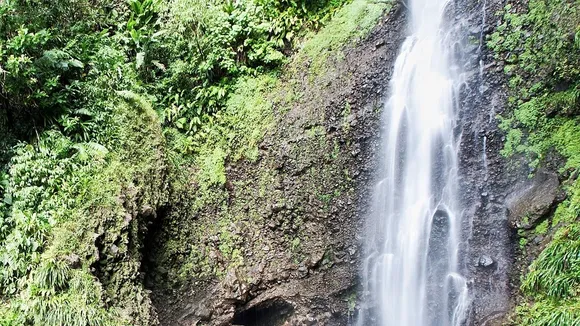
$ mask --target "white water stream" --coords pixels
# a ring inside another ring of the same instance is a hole
[[[461,213],[458,203],[457,138],[454,132],[457,121],[457,101],[459,88],[462,83],[460,70],[453,60],[454,35],[447,30],[445,13],[449,0],[409,0],[407,5],[410,13],[410,35],[405,41],[396,62],[390,86],[391,96],[385,107],[385,133],[382,141],[383,161],[380,173],[381,179],[376,186],[373,210],[366,245],[367,254],[363,268],[364,292],[366,299],[357,321],[358,325],[403,326],[459,326],[463,324],[469,303],[467,283],[459,271],[459,253],[461,222]]]

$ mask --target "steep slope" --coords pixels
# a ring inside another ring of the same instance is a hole
[[[315,322],[328,325],[346,324],[354,312],[359,261],[359,235],[372,173],[379,117],[393,60],[401,37],[400,11],[372,1],[355,1],[341,10],[329,25],[306,41],[282,75],[244,81],[232,97],[222,118],[223,130],[211,138],[206,152],[197,159],[198,164],[186,169],[182,185],[173,192],[181,196],[178,204],[168,208],[158,231],[152,239],[148,281],[163,325],[179,323],[265,325],[298,324]],[[367,36],[379,18],[378,26]]]
[[[109,125],[110,140],[105,146],[94,143],[75,143],[57,131],[46,131],[41,141],[33,145],[20,145],[15,149],[5,181],[9,187],[2,204],[2,240],[4,245],[0,250],[2,261],[0,279],[5,296],[0,307],[0,320],[3,325],[122,325],[126,323],[147,325],[155,320],[150,318],[151,302],[145,289],[140,271],[143,241],[148,223],[154,219],[158,207],[167,201],[165,145],[157,115],[144,100],[131,93],[125,93],[111,101],[115,114]]]

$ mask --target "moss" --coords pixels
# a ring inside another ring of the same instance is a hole
[[[519,241],[519,245],[520,249],[524,250],[525,249],[527,244],[528,244],[528,242],[527,238],[523,237],[521,237]]]
[[[309,128],[307,131],[307,136],[310,138],[315,138],[319,137],[323,139],[326,134],[326,131],[324,127],[322,126],[314,126],[316,127]]]
[[[235,90],[227,103],[226,109],[217,115],[215,122],[204,127],[205,131],[201,140],[201,145],[194,157],[194,163],[198,170],[194,177],[201,189],[201,196],[215,186],[222,186],[226,181],[225,165],[227,161],[237,161],[241,159],[247,159],[251,161],[256,161],[258,157],[258,144],[262,139],[266,130],[270,127],[273,118],[272,103],[270,99],[262,95],[270,93],[277,84],[277,79],[275,75],[264,75],[259,77],[243,79],[236,85]]]
[[[225,167],[226,153],[221,147],[216,147],[209,152],[201,154],[197,162],[200,171],[196,180],[206,188],[212,186],[222,186],[226,181]]]
[[[510,78],[509,85],[511,89],[510,104],[512,105],[511,116],[503,118],[500,127],[508,132],[505,148],[502,153],[507,156],[522,152],[530,157],[532,166],[538,166],[548,148],[555,147],[570,160],[570,165],[577,164],[578,145],[569,142],[575,139],[577,130],[571,125],[578,125],[578,120],[574,116],[578,101],[579,94],[577,82],[580,76],[580,71],[577,67],[580,62],[580,56],[570,35],[575,33],[580,21],[580,14],[574,4],[551,0],[534,0],[529,2],[527,10],[522,13],[509,3],[500,14],[503,18],[503,22],[489,38],[488,44],[496,53],[496,57],[511,63],[505,66],[505,72]],[[564,84],[567,89],[561,90]]]
[[[347,300],[346,298],[349,314],[349,315],[353,313],[354,313],[356,306],[357,300],[357,296],[356,292],[353,292],[348,295]]]
[[[322,31],[310,36],[310,39],[302,45],[301,53],[298,57],[299,60],[307,59],[312,61],[311,71],[318,72],[332,53],[340,56],[339,52],[335,52],[349,43],[356,41],[365,36],[376,23],[383,13],[392,7],[392,1],[387,1],[353,0],[338,12]]]
[[[301,243],[301,242],[300,238],[297,237],[292,240],[291,245],[292,251],[295,252],[299,251]]]
[[[568,197],[557,207],[552,223],[552,227],[555,227],[569,224],[577,220],[580,215],[580,181],[575,181],[572,185],[567,187]]]
[[[337,159],[339,157],[340,151],[340,146],[337,140],[334,140],[332,152],[330,154],[331,159]]]
[[[575,168],[580,168],[580,126],[579,121],[573,120],[568,120],[562,122],[557,128],[553,134],[552,133],[551,141],[556,149],[567,158],[567,161],[564,169]]]
[[[544,221],[535,227],[537,228],[534,229],[534,233],[540,235],[545,235],[548,231],[549,226],[549,222],[550,221],[546,220]]]

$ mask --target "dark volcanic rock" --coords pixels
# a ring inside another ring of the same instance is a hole
[[[515,228],[519,228],[530,229],[536,226],[540,220],[550,212],[554,206],[559,194],[559,183],[558,176],[554,173],[547,172],[542,170],[537,172],[532,180],[531,185],[523,189],[516,193],[510,198],[508,207],[510,223]]]
[[[476,266],[481,267],[490,267],[494,264],[494,260],[490,257],[486,255],[484,255],[478,258]]]
[[[504,7],[503,1],[497,0],[478,1],[468,0],[456,0],[455,5],[455,16],[461,27],[461,34],[465,36],[462,44],[466,45],[470,43],[477,46],[464,46],[465,50],[458,54],[464,64],[467,79],[462,91],[459,114],[461,127],[460,134],[459,168],[461,197],[463,205],[463,234],[465,243],[462,247],[464,265],[462,273],[470,280],[471,307],[468,319],[468,325],[500,325],[513,305],[512,295],[513,287],[511,274],[514,263],[515,240],[514,233],[509,224],[507,213],[507,197],[527,181],[528,171],[524,168],[510,168],[500,153],[505,135],[498,127],[496,116],[504,111],[507,101],[506,83],[502,65],[495,61],[493,53],[486,46],[487,37],[494,30],[496,22],[495,13]]]

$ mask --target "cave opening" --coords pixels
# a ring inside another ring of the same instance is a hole
[[[236,312],[232,321],[232,325],[245,326],[281,326],[291,316],[294,311],[293,305],[286,301],[278,298],[278,299],[269,300],[244,310]]]

